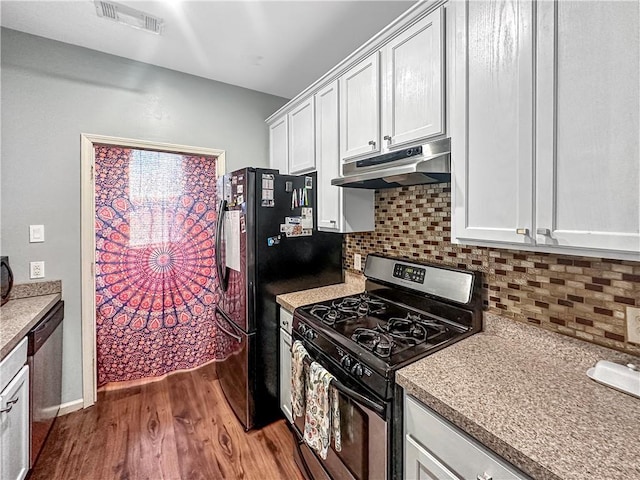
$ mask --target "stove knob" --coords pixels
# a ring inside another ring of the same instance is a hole
[[[299,331],[301,335],[305,335],[305,334],[308,330],[308,329],[305,325],[301,324],[298,327],[298,331]]]
[[[352,374],[353,374],[361,378],[364,372],[362,365],[360,363],[356,363],[351,370]]]
[[[311,341],[315,339],[316,337],[316,333],[311,329],[306,329],[306,331],[304,334],[304,335],[307,339]]]
[[[345,355],[341,358],[340,362],[344,369],[350,369],[352,365],[352,358],[347,355]]]

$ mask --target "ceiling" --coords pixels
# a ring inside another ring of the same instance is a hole
[[[91,0],[71,1],[23,1],[1,0],[0,5],[1,26],[16,30],[179,71],[291,99],[328,71],[412,5],[414,1],[210,1],[165,0],[161,1],[124,1],[118,2],[164,19],[163,34],[157,35],[97,16],[95,4]]]

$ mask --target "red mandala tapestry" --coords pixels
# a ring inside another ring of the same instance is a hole
[[[226,346],[216,341],[215,308],[217,302],[214,242],[216,218],[216,157],[200,157],[96,145],[95,152],[97,360],[98,384],[159,376],[176,370],[193,368],[209,361],[225,357]]]

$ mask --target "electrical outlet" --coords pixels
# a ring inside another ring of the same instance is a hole
[[[45,277],[45,262],[43,261],[38,261],[34,262],[30,262],[30,278],[32,279],[43,278]]]
[[[627,310],[627,340],[636,344],[640,345],[640,307],[634,307],[628,306],[626,310]]]
[[[363,268],[362,267],[361,255],[356,253],[354,255],[354,269],[359,271]]]

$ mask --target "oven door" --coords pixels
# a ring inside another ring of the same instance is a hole
[[[391,405],[377,398],[363,388],[357,385],[325,356],[307,343],[294,331],[294,340],[302,340],[312,359],[326,368],[338,381],[332,383],[339,393],[341,424],[341,452],[336,452],[333,438],[325,461],[303,441],[304,417],[298,417],[293,420],[298,439],[297,462],[302,473],[309,479],[318,480],[322,479],[349,480],[387,479],[388,462],[387,444],[388,436],[388,417]]]

